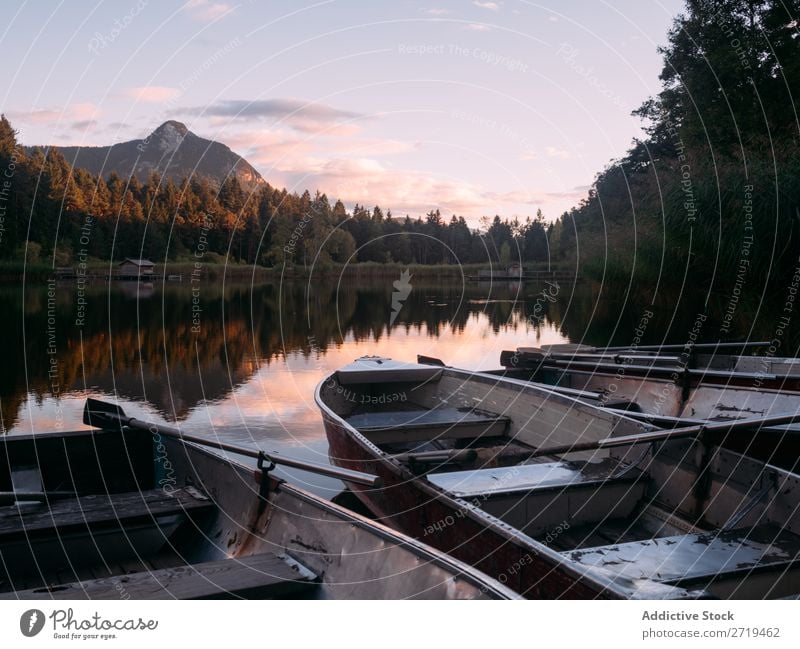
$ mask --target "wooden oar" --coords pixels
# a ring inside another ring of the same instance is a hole
[[[417,355],[417,363],[422,364],[438,366],[445,367],[445,364],[439,358],[422,355]]]
[[[541,361],[545,359],[587,357],[598,357],[615,353],[623,357],[626,352],[640,359],[651,359],[657,362],[665,362],[669,357],[662,356],[666,352],[673,352],[687,349],[687,345],[645,345],[633,347],[618,346],[614,347],[594,347],[586,346],[575,348],[571,345],[565,345],[561,350],[558,345],[552,345],[545,349],[520,347],[515,351],[502,351],[501,356],[501,365],[509,366],[511,358],[523,358],[532,362]],[[771,343],[763,341],[752,341],[754,342],[700,343],[688,347],[689,351],[739,349],[743,350],[752,347],[762,347]],[[647,352],[654,353],[656,358],[645,356]]]
[[[551,455],[559,455],[567,453],[597,450],[622,446],[633,445],[691,437],[710,432],[727,432],[751,428],[773,426],[794,423],[800,421],[800,412],[756,418],[717,422],[672,429],[651,431],[632,435],[606,438],[590,442],[552,447],[538,448],[531,453],[531,457]]]
[[[637,412],[615,408],[604,408],[604,410],[619,415],[647,422],[663,428],[668,427],[677,427],[720,423],[720,420],[685,417],[676,417],[664,415],[659,415],[643,412]],[[782,434],[789,433],[793,433],[800,434],[800,431],[777,429],[767,426],[762,432],[778,433]],[[597,405],[588,403],[586,405]]]
[[[690,349],[742,349],[752,347],[760,347],[772,344],[768,341],[745,341],[742,342],[697,343],[689,346]],[[630,346],[624,346],[597,348],[597,351],[626,351],[634,349],[644,351],[674,351],[684,349],[688,346],[684,344],[672,344],[668,345],[639,345],[634,348]]]
[[[183,442],[193,443],[240,455],[256,458],[262,457],[279,465],[303,470],[339,479],[343,481],[373,487],[381,487],[381,479],[377,476],[362,472],[287,457],[273,451],[263,451],[259,449],[244,447],[181,432],[176,428],[143,421],[127,416],[119,406],[90,398],[86,402],[83,415],[83,423],[107,430],[118,430],[124,427],[178,439]]]
[[[615,346],[597,347],[586,345],[577,345],[569,343],[549,345],[547,350],[541,350],[547,353],[557,353],[570,354],[614,352],[637,351],[660,353],[666,351],[678,351],[686,349],[697,349],[701,350],[716,349],[722,350],[729,349],[743,349],[755,347],[761,347],[770,345],[770,341],[743,341],[733,342],[697,343],[692,345],[680,344],[647,345],[625,346]]]
[[[517,355],[513,352],[503,351],[501,355],[501,362],[507,369],[534,370],[544,367],[552,369],[577,370],[612,373],[618,372],[622,369],[627,373],[639,372],[650,377],[660,376],[669,378],[678,375],[682,376],[686,375],[702,379],[706,378],[754,380],[771,381],[781,378],[775,374],[771,374],[708,369],[690,369],[679,366],[669,366],[605,363],[594,361],[561,359],[543,356]],[[531,364],[519,366],[519,360],[525,361]],[[538,367],[533,367],[533,363],[538,363]],[[514,358],[518,359],[515,363]]]

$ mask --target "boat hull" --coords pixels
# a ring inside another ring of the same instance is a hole
[[[735,383],[725,384],[701,381],[693,381],[686,390],[670,379],[630,373],[627,367],[621,364],[618,374],[567,370],[507,370],[496,373],[506,377],[543,385],[586,391],[601,396],[596,405],[616,407],[614,400],[634,403],[642,413],[658,416],[719,420],[733,420],[790,413],[800,410],[800,392],[787,389],[770,389]],[[800,425],[790,424],[780,427],[762,428],[756,436],[751,430],[727,433],[711,437],[711,441],[766,462],[796,471],[800,463]],[[592,399],[585,398],[586,402],[593,403]]]
[[[377,457],[366,441],[334,416],[323,414],[331,461],[338,466],[374,473],[381,477],[383,487],[376,489],[350,484],[351,490],[383,523],[412,536],[480,570],[516,592],[533,599],[573,599],[618,598],[618,593],[572,571],[554,559],[555,553],[516,530],[489,516],[470,503],[453,498],[429,485],[423,480],[404,473],[390,462]]]
[[[186,444],[187,453],[176,444],[175,463],[214,493],[226,512],[238,512],[234,517],[220,516],[216,527],[209,532],[231,556],[242,557],[266,551],[289,556],[322,577],[318,597],[324,599],[512,599],[512,593],[473,570],[429,548],[342,507],[274,477],[221,458],[213,452]],[[264,481],[269,485],[265,503],[258,495]],[[203,483],[204,476],[212,479],[214,484]]]
[[[669,434],[651,429],[617,411],[594,406],[568,394],[516,380],[446,368],[433,380],[411,385],[394,383],[378,358],[374,375],[363,382],[363,394],[412,393],[408,407],[395,409],[360,407],[359,393],[341,387],[335,374],[318,384],[315,398],[323,417],[332,463],[347,469],[377,474],[382,481],[379,487],[349,485],[358,498],[385,523],[475,567],[528,598],[582,598],[675,599],[740,596],[767,597],[771,592],[795,593],[795,576],[778,563],[800,554],[800,536],[786,512],[794,511],[797,480],[790,472],[724,448],[713,436],[730,428],[682,431]],[[764,539],[777,539],[773,526],[783,531],[774,561],[760,549],[732,565],[725,544],[746,545],[751,532]],[[506,426],[499,440],[495,430],[481,437],[470,425],[477,412],[487,427],[505,416]],[[717,541],[718,532],[729,532],[712,558],[697,568],[694,553]],[[682,543],[690,550],[675,557],[672,573],[661,569],[672,543]],[[573,452],[568,462],[526,462],[532,456],[560,456],[566,447]],[[741,590],[751,567],[772,575],[772,582],[752,580]],[[490,468],[478,453],[505,454],[507,461]],[[643,560],[614,561],[609,552],[627,551],[636,556],[643,549]],[[475,461],[461,459],[462,449],[474,447]],[[444,432],[431,428],[434,413],[439,424],[451,426]],[[780,505],[765,500],[771,490],[780,495]]]
[[[0,441],[0,487],[7,489],[19,475],[17,466],[31,472],[35,465],[45,498],[18,507],[13,489],[0,507],[0,599],[97,599],[114,598],[181,599],[282,597],[324,599],[519,599],[518,595],[470,567],[425,544],[284,481],[265,469],[257,469],[192,442],[125,429],[8,436]]]

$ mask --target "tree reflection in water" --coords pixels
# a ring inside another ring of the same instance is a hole
[[[66,430],[78,425],[83,400],[88,394],[111,395],[135,415],[181,423],[185,427],[244,441],[263,439],[325,448],[319,415],[313,403],[313,387],[327,373],[361,355],[374,353],[412,361],[418,353],[440,357],[450,364],[482,369],[498,367],[501,349],[569,341],[596,345],[631,344],[643,309],[602,298],[594,286],[562,286],[543,300],[547,285],[439,283],[411,278],[412,288],[391,328],[392,279],[370,280],[344,278],[341,283],[314,281],[312,291],[302,282],[220,286],[216,283],[143,286],[122,283],[87,287],[82,324],[76,323],[79,296],[73,284],[57,284],[50,295],[46,286],[0,289],[0,307],[6,316],[0,321],[7,354],[0,377],[0,410],[4,432]],[[666,299],[648,308],[654,313],[641,337],[641,343],[683,342],[702,306]],[[742,305],[736,336],[770,337],[770,322],[754,323],[752,314]],[[699,339],[718,339],[719,319],[709,316]],[[797,338],[787,332],[785,344]]]

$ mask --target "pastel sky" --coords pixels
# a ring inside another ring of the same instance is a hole
[[[583,198],[596,173],[612,159],[624,153],[641,126],[629,113],[657,89],[661,60],[657,50],[683,3],[679,0],[548,0],[543,2],[450,0],[377,2],[344,0],[243,2],[127,0],[94,2],[5,2],[0,41],[5,56],[0,77],[0,108],[9,118],[25,144],[98,145],[144,137],[166,119],[181,120],[198,135],[222,141],[251,162],[271,184],[298,191],[319,189],[351,206],[356,202],[414,216],[438,207],[446,215],[463,213],[474,225],[482,215],[527,216],[541,208],[550,220]]]

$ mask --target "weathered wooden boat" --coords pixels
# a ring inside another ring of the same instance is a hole
[[[768,414],[772,411],[784,411],[800,403],[800,359],[723,353],[701,345],[693,346],[688,353],[668,353],[638,349],[631,350],[595,349],[580,345],[552,345],[539,348],[520,348],[502,353],[500,363],[511,376],[601,395],[604,399],[620,403],[631,402],[644,412],[671,417],[686,417],[706,419],[725,418],[744,418]]]
[[[501,354],[503,369],[491,373],[547,384],[567,394],[610,409],[623,409],[632,417],[640,416],[653,424],[666,426],[699,424],[703,421],[737,420],[800,410],[800,359],[779,357],[746,355],[745,351],[765,346],[764,342],[700,344],[688,349],[680,346],[626,349],[609,348],[597,349],[581,345],[556,345],[506,351]],[[800,425],[761,428],[756,438],[751,433],[731,435],[727,441],[729,446],[794,469],[800,459]]]
[[[316,396],[328,437],[332,462],[343,468],[374,473],[383,479],[380,488],[351,484],[352,490],[380,519],[476,567],[527,597],[554,598],[772,598],[800,594],[800,479],[798,475],[722,447],[718,442],[732,431],[797,421],[797,413],[754,420],[721,422],[681,429],[663,430],[542,386],[489,374],[421,364],[405,364],[379,358],[364,358],[337,371],[318,385]]]
[[[173,429],[129,419],[118,409],[89,400],[89,419],[101,429],[5,437],[0,444],[0,599],[281,598],[510,598],[516,596],[494,580],[426,545],[276,478],[271,471],[275,461],[375,485],[375,477],[263,454],[181,434]],[[240,463],[240,453],[258,458],[258,468]]]

